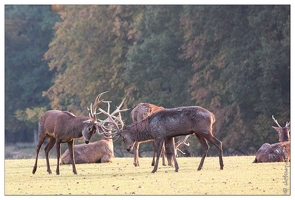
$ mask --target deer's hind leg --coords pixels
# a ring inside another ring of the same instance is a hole
[[[50,174],[52,174],[52,172],[50,168],[49,159],[49,151],[51,150],[54,145],[56,141],[56,139],[52,137],[51,137],[49,142],[45,148],[44,150],[45,150],[46,161],[47,167],[47,172]]]
[[[212,135],[212,136],[207,138],[207,140],[211,143],[218,149],[219,153],[219,157],[220,169],[223,170],[223,166],[224,167],[222,155],[223,155],[222,144],[222,142],[220,141]]]
[[[37,164],[39,152],[41,147],[44,142],[44,141],[46,138],[46,136],[40,135],[39,136],[39,140],[36,151],[36,157],[35,162],[32,172],[34,175],[37,169]]]
[[[203,154],[199,165],[198,170],[201,170],[202,169],[205,158],[207,155],[209,148],[209,146],[206,140],[206,139],[201,136],[197,134],[195,134],[199,141],[203,149]]]

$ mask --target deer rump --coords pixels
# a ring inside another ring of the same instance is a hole
[[[109,141],[105,140],[102,140],[94,142],[88,144],[84,144],[74,145],[74,159],[76,164],[91,163],[102,163],[111,162],[113,157],[114,157],[113,153],[113,149]],[[71,162],[69,150],[68,149],[62,154],[61,159],[61,164],[72,164]]]
[[[290,160],[290,142],[288,141],[286,142],[281,142],[272,144],[266,143],[262,145],[259,149],[256,154],[256,157],[254,161],[255,163],[262,162],[289,162]]]

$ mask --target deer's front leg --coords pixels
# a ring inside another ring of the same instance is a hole
[[[173,160],[175,165],[175,172],[178,172],[179,166],[178,168],[178,163],[176,159],[175,150],[175,146],[174,139],[173,137],[168,139],[164,142],[166,143],[165,148],[167,156],[167,158],[169,157],[171,164],[172,162],[172,158],[173,156]]]
[[[57,160],[56,175],[59,175],[60,174],[59,167],[59,163],[61,151],[60,146],[60,140],[57,140],[56,143],[56,148]]]
[[[75,140],[70,140],[72,141],[68,142],[68,147],[70,155],[70,157],[72,165],[73,173],[76,174],[77,174],[76,168],[75,165],[74,151],[73,147],[74,149],[74,143],[73,141]]]
[[[157,156],[155,165],[153,171],[152,169],[152,173],[155,173],[157,170],[160,156],[162,151],[163,141],[164,140],[159,140],[157,141],[156,142]]]

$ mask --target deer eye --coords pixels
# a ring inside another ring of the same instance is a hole
[[[93,129],[90,127],[89,126],[88,131],[91,131]]]

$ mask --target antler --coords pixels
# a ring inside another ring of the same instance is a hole
[[[121,117],[121,112],[124,112],[130,109],[124,109],[120,110],[120,109],[123,104],[125,100],[124,98],[119,106],[118,105],[115,111],[113,111],[110,115],[110,107],[108,103],[108,111],[105,111],[101,108],[99,108],[99,111],[107,116],[107,119],[103,120],[100,120],[100,126],[102,129],[105,136],[109,137],[109,131],[113,131],[115,128],[115,132],[111,134],[116,135],[117,132],[124,127],[124,123]],[[118,114],[118,116],[115,115]],[[107,125],[107,126],[105,125],[106,123]]]
[[[95,120],[96,120],[96,115],[100,113],[96,113],[96,110],[99,105],[103,103],[108,103],[108,106],[111,101],[108,101],[100,100],[100,97],[104,94],[108,92],[109,91],[106,91],[101,93],[96,97],[94,104],[91,103],[90,106],[90,108],[87,107],[87,109],[89,112],[89,117]]]
[[[281,127],[278,122],[274,117],[272,114],[272,118],[276,124],[280,127]]]

